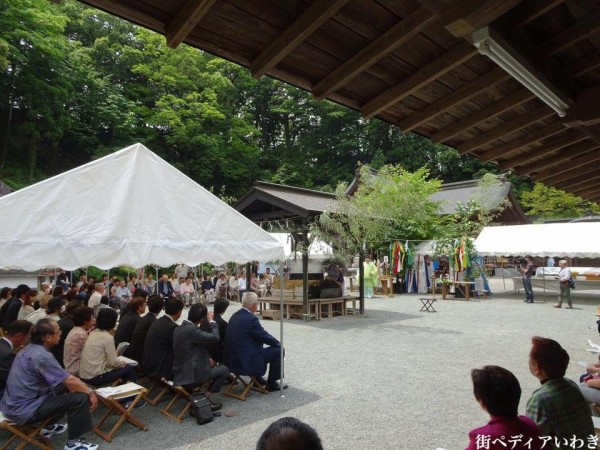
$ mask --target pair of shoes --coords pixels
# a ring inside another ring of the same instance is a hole
[[[77,439],[73,440],[68,440],[64,447],[64,450],[97,450],[99,445],[92,443],[88,442],[82,438]]]
[[[570,305],[569,305],[564,308],[566,309],[572,309],[574,308]]]
[[[274,392],[278,391],[282,389],[284,390],[288,388],[288,386],[289,385],[285,384],[282,385],[276,382],[275,383],[266,385],[266,390],[270,392]]]
[[[41,429],[40,434],[43,438],[49,438],[55,435],[61,434],[61,433],[65,432],[68,428],[68,427],[67,423],[55,423],[51,425],[49,425]]]
[[[528,301],[526,303],[532,304],[535,302],[532,300]]]
[[[557,304],[553,305],[554,308],[561,308],[561,305]]]

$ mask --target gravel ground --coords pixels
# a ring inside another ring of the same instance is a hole
[[[439,300],[435,305],[436,313],[420,312],[420,295],[398,295],[393,298],[375,298],[367,301],[367,317],[338,317],[305,324],[298,320],[285,321],[286,381],[290,385],[283,398],[274,392],[268,395],[252,393],[246,402],[221,396],[225,411],[238,411],[238,416],[217,418],[210,424],[199,426],[189,418],[181,426],[161,415],[157,409],[148,405],[135,413],[150,426],[147,433],[125,424],[110,445],[93,434],[88,437],[103,448],[158,448],[252,449],[263,430],[279,417],[294,416],[312,425],[318,430],[326,449],[434,449],[441,447],[451,450],[466,448],[468,430],[486,423],[489,418],[473,399],[469,369],[489,364],[501,365],[514,372],[522,386],[521,414],[531,393],[539,384],[529,372],[527,362],[531,336],[539,335],[556,339],[570,353],[571,361],[567,375],[576,380],[581,371],[576,361],[594,361],[597,357],[586,351],[588,338],[600,344],[596,324],[596,309],[600,299],[598,293],[577,293],[574,297],[574,310],[552,309],[555,293],[548,293],[544,304],[542,292],[536,292],[536,304],[524,304],[522,294],[513,294],[512,281],[492,280],[495,297],[485,300]],[[279,321],[261,321],[274,336],[279,334]],[[54,439],[58,449],[64,439]],[[227,316],[239,307],[233,304]]]

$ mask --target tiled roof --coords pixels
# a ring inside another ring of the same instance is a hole
[[[324,212],[335,200],[335,194],[283,185],[261,182],[256,182],[254,189],[259,190],[278,198],[284,201],[295,205],[308,211],[317,212]]]

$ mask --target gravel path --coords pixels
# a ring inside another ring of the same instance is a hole
[[[339,317],[305,324],[297,320],[285,321],[286,373],[289,386],[284,398],[274,393],[267,395],[252,393],[246,403],[222,396],[225,411],[238,411],[237,417],[221,417],[202,427],[189,419],[179,426],[150,406],[138,410],[137,415],[149,425],[149,431],[145,433],[125,424],[112,444],[103,443],[96,435],[88,437],[103,448],[158,448],[252,449],[263,430],[275,419],[293,415],[317,428],[326,449],[396,449],[423,450],[443,447],[449,450],[466,448],[468,430],[487,422],[488,417],[473,399],[470,377],[471,368],[492,364],[501,365],[514,372],[522,386],[521,414],[530,395],[539,383],[529,372],[527,362],[531,336],[539,335],[556,339],[570,353],[571,361],[567,375],[576,380],[581,371],[576,361],[594,361],[597,357],[586,351],[588,338],[600,344],[596,324],[596,310],[600,297],[596,294],[575,294],[573,310],[553,309],[554,294],[549,294],[542,304],[542,292],[536,292],[537,303],[530,305],[522,302],[523,296],[512,294],[512,282],[506,281],[507,292],[498,293],[503,286],[502,280],[494,280],[492,285],[497,294],[489,300],[440,300],[435,305],[437,313],[420,312],[419,295],[398,295],[393,298],[375,298],[367,301],[367,317]],[[278,336],[279,321],[261,321],[267,330]],[[239,307],[231,305],[228,316]],[[64,441],[56,438],[56,449]]]

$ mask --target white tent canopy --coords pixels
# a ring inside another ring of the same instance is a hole
[[[483,256],[523,256],[528,255],[542,257],[546,256],[592,258],[600,257],[600,222],[574,223],[541,224],[485,227],[475,241],[475,247],[478,253]]]
[[[104,269],[126,264],[137,267],[153,264],[164,267],[177,263],[183,263],[194,266],[204,262],[214,263],[282,260],[284,256],[283,244],[141,144],[135,144],[110,155],[0,198],[0,269],[37,270],[46,267],[58,267],[69,270],[92,265]]]

